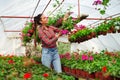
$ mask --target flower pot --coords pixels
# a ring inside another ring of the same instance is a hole
[[[102,31],[102,35],[106,35],[107,33],[107,31]]]
[[[112,33],[112,31],[110,30],[108,30],[107,33]]]
[[[91,73],[90,75],[88,72],[87,77],[90,78],[94,79],[95,77],[95,73]]]
[[[110,28],[110,29],[112,32],[113,33],[117,32],[116,31],[115,27],[113,26],[111,27]]]
[[[101,72],[96,72],[95,74],[95,78],[102,80],[103,80],[103,73]]]
[[[96,33],[95,32],[91,32],[90,34],[92,37],[96,37]]]
[[[91,39],[93,37],[91,35],[87,35],[87,40]]]
[[[70,68],[66,66],[64,68],[64,72],[68,74],[70,74]]]
[[[116,31],[118,32],[119,33],[120,33],[120,29]]]
[[[88,74],[88,72],[87,71],[83,71],[82,69],[81,73],[81,77],[86,78]]]
[[[76,70],[76,75],[77,77],[81,77],[81,71],[83,70],[77,69]]]
[[[101,30],[99,33],[98,31],[98,35],[102,35],[103,34]]]
[[[105,76],[103,76],[103,80],[114,80],[114,77],[113,77],[109,75]]]
[[[83,36],[81,39],[81,42],[83,42],[89,39],[88,38],[87,36]]]
[[[66,73],[69,71],[69,67],[63,66],[63,72],[67,72]]]
[[[76,75],[76,69],[70,69],[70,74],[74,76]]]

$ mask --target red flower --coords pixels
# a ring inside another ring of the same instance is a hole
[[[30,33],[32,33],[35,32],[31,29],[27,31]]]
[[[107,67],[105,66],[103,66],[102,69],[103,72],[106,72],[107,71]]]
[[[8,62],[9,64],[13,64],[15,62],[13,60],[9,60]]]
[[[32,74],[28,72],[29,73],[25,73],[24,76],[25,79],[31,78]]]
[[[9,58],[13,58],[14,56],[15,55],[11,55],[10,57],[9,55]]]
[[[43,76],[43,77],[47,77],[46,78],[50,75],[48,73],[44,73]]]
[[[35,64],[40,64],[40,62],[35,62]]]

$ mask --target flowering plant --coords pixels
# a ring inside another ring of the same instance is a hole
[[[29,23],[28,21],[25,25],[25,26],[22,31],[21,34],[23,44],[26,45],[26,43],[31,42],[34,31],[33,28],[33,22],[31,20]]]
[[[56,72],[52,71],[46,67],[39,63],[39,65],[35,59],[40,59],[34,56],[34,59],[33,58],[29,58],[30,60],[34,60],[34,61],[35,63],[33,65],[29,66],[24,66],[24,57],[26,60],[26,57],[22,56],[7,55],[7,56],[0,55],[0,67],[1,65],[0,72],[0,80],[58,80],[58,77],[62,78],[64,80],[74,80],[76,79],[72,76],[67,75],[63,73],[59,74],[61,75],[56,74]]]
[[[24,74],[24,78],[27,79],[32,77],[32,74],[28,72]]]
[[[103,14],[101,15],[105,14],[105,10],[106,10],[109,4],[110,0],[96,0],[93,2],[94,3],[92,4],[97,6],[95,9],[100,11],[100,14]],[[103,10],[100,6],[99,8],[98,5],[102,5],[103,6]]]
[[[39,38],[38,34],[38,30],[36,30],[36,35],[33,34],[35,34],[35,30],[34,23],[31,19],[30,22],[26,22],[25,26],[22,31],[20,35],[21,35],[21,39],[23,43],[23,45],[27,46],[26,45],[26,44],[32,42],[33,39],[36,39],[37,43],[40,43],[41,41]]]

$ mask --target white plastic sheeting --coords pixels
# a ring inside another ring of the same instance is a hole
[[[5,32],[4,34],[3,27],[0,27],[0,33],[1,31],[0,38],[0,54],[3,55],[14,55],[21,56],[25,55],[25,47],[21,46],[21,40],[18,38],[17,37],[16,32],[14,36],[12,33],[11,37],[9,34],[9,37],[5,35],[7,34]]]
[[[118,33],[114,34],[110,33],[111,34],[108,34],[105,36],[102,35],[97,38],[93,38],[89,40],[78,44],[79,43],[72,43],[71,46],[71,52],[77,52],[83,50],[91,51],[95,52],[99,52],[103,50],[114,51],[120,51],[120,42],[119,44],[120,38],[120,34]]]
[[[28,21],[31,19],[11,18],[0,18],[0,54],[7,54],[12,53],[19,55],[23,54],[25,51],[24,47],[21,46],[21,41],[20,39],[12,38],[8,38],[11,37],[19,37],[19,33],[13,32],[4,32],[4,30],[22,30],[26,21]],[[76,49],[85,50],[90,50],[99,51],[107,48],[107,49],[111,51],[115,50],[119,50],[120,49],[120,45],[119,41],[120,37],[120,34],[116,33],[117,34],[109,34],[106,36],[100,36],[99,38],[95,38],[85,42],[79,44],[75,43],[72,43],[71,46],[71,51],[78,50]],[[32,16],[33,12],[38,1],[39,0],[0,0],[0,16]],[[95,6],[92,5],[92,4],[94,0],[80,0],[80,14],[87,14],[90,16],[87,18],[105,18],[115,14],[120,13],[120,0],[110,0],[110,4],[108,8],[107,6],[106,14],[104,15],[102,15],[98,12],[100,11],[95,10]],[[70,5],[73,6],[71,12],[75,12],[70,16],[75,16],[75,18],[78,14],[78,0],[64,0],[63,4],[61,5],[62,9],[62,10],[66,11]],[[49,0],[40,0],[40,2],[34,15],[34,16],[42,12],[44,9]],[[50,11],[52,11],[55,9],[51,6],[54,4],[55,0],[51,0],[51,2],[50,4],[45,11],[45,14],[48,15]],[[86,26],[91,24],[97,21],[98,20],[84,20],[79,23],[80,24],[86,25]],[[59,0],[60,2],[63,0]],[[18,53],[20,53],[20,54],[16,54]],[[63,39],[62,41],[64,41]]]

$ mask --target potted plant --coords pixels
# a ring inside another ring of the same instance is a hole
[[[79,30],[75,33],[74,34],[70,34],[69,37],[69,41],[72,42],[78,42],[79,43],[87,40],[92,38],[90,34],[92,31],[91,29],[85,28],[86,29]]]
[[[22,41],[24,45],[25,45],[30,42],[31,42],[32,38],[32,36],[34,32],[33,27],[32,29],[33,23],[31,22],[27,22],[21,33]]]

